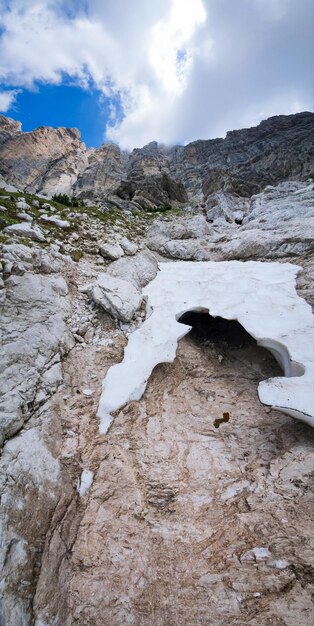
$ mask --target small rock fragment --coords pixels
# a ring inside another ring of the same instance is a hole
[[[289,567],[289,562],[288,562],[285,560],[278,559],[276,560],[272,560],[268,562],[267,563],[268,566],[272,568],[279,569],[287,569],[285,568]]]
[[[240,560],[243,561],[260,561],[268,559],[272,556],[270,551],[266,548],[262,547],[254,547],[254,548],[248,551],[241,555]]]

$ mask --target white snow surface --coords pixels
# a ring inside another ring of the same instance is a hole
[[[284,370],[283,376],[262,381],[257,388],[261,402],[314,426],[313,369],[313,318],[310,305],[297,295],[295,288],[295,278],[301,267],[290,264],[247,261],[205,262],[181,262],[160,263],[158,275],[143,290],[143,295],[147,297],[147,318],[141,327],[129,335],[123,361],[109,369],[103,383],[98,412],[101,433],[106,433],[112,421],[112,414],[130,401],[139,400],[144,392],[150,375],[156,364],[174,361],[178,342],[192,328],[176,321],[187,311],[204,311],[215,317],[219,316],[229,320],[237,320],[258,343],[272,352]]]
[[[94,474],[91,470],[86,470],[85,468],[82,472],[80,479],[78,483],[78,491],[80,496],[83,497],[90,488],[93,482]]]

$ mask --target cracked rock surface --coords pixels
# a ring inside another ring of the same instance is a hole
[[[57,624],[153,624],[267,624],[274,623],[292,625],[299,621],[306,626],[312,623],[313,555],[310,538],[312,521],[311,490],[313,431],[305,425],[259,405],[255,390],[258,379],[278,373],[278,367],[266,351],[256,348],[231,350],[204,345],[186,337],[181,341],[175,364],[157,366],[141,402],[130,404],[119,413],[105,439],[100,436],[94,418],[98,398],[72,398],[62,402],[62,415],[68,430],[64,442],[67,447],[59,452],[63,463],[73,467],[73,455],[80,453],[80,467],[94,472],[93,484],[81,499],[75,494],[71,514],[74,518],[66,524],[57,524],[44,549],[34,605],[36,614],[48,625],[57,616]],[[80,362],[82,378],[90,365],[88,349]],[[214,421],[227,412],[230,420],[217,428]],[[47,585],[47,580],[58,580],[63,606],[54,585]]]
[[[2,444],[0,463],[0,625],[10,626],[313,626],[314,559],[312,481],[314,473],[312,428],[290,417],[260,404],[256,391],[259,381],[283,374],[271,354],[253,343],[232,348],[225,342],[211,343],[193,331],[180,341],[174,363],[155,366],[140,402],[131,401],[117,411],[106,435],[100,434],[97,413],[103,380],[109,368],[122,360],[129,333],[142,325],[146,315],[142,289],[157,276],[158,261],[195,260],[221,261],[234,259],[291,262],[304,268],[297,277],[297,293],[313,304],[312,182],[295,180],[264,188],[268,160],[260,159],[252,184],[256,195],[237,193],[249,175],[249,165],[236,153],[226,181],[219,187],[206,167],[218,147],[217,169],[227,146],[237,146],[238,134],[217,143],[196,142],[178,151],[176,165],[169,168],[172,177],[176,168],[187,174],[189,196],[194,195],[205,206],[186,206],[184,210],[155,214],[133,212],[132,201],[121,197],[120,209],[80,207],[74,210],[51,201],[54,211],[70,224],[69,229],[41,221],[42,199],[9,191],[0,194],[2,222],[17,223],[16,202],[25,202],[34,227],[40,224],[46,240],[38,243],[15,233],[4,233],[0,267]],[[101,148],[86,156],[76,132],[43,133],[67,157],[49,172],[50,153],[33,156],[45,179],[36,183],[31,163],[24,166],[29,188],[53,186],[65,163],[75,158],[76,168],[70,181],[66,175],[61,181],[63,191],[75,184],[86,195],[92,190],[90,175],[98,176],[95,194],[105,180],[107,192],[122,182],[120,177],[131,174],[120,190],[124,195],[132,186],[132,172],[141,166],[150,177],[159,176],[172,153],[151,144],[127,158],[114,147]],[[291,123],[282,119],[245,133],[253,144],[260,131],[277,133],[279,159],[273,175],[274,183],[299,170],[292,143],[287,168],[279,178],[279,165],[285,162],[286,140],[280,143],[278,125]],[[24,138],[17,123],[4,123],[1,138],[7,159],[2,173],[14,172],[13,148],[21,144],[28,156],[34,137]],[[103,273],[118,306],[113,316],[90,297],[90,289]],[[305,173],[311,170],[306,117],[299,120]],[[99,245],[119,243],[125,254],[114,262],[99,255]],[[137,297],[132,315],[121,318],[120,311],[131,307],[130,292]],[[16,172],[10,181],[19,184],[24,172]],[[120,280],[128,285],[128,291],[120,289]]]

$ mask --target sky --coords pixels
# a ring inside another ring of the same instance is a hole
[[[78,127],[88,148],[112,141],[129,150],[155,140],[166,145],[185,144],[190,141],[225,136],[226,131],[255,125],[269,116],[313,110],[314,86],[313,0],[0,0],[0,112],[22,122],[23,131],[28,131],[41,125]]]

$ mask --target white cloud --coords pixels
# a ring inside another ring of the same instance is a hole
[[[311,72],[312,44],[311,22],[312,0],[249,0],[116,0],[110,3],[99,0],[10,0],[3,3],[0,20],[0,80],[12,88],[30,88],[39,81],[60,84],[66,73],[84,87],[92,84],[112,100],[106,136],[128,148],[139,146],[154,139],[166,143],[182,142],[224,134],[226,130],[248,125],[268,115],[312,108],[312,76]],[[4,94],[17,92],[13,89]]]
[[[206,20],[206,13],[201,0],[193,0],[193,4],[190,0],[173,0],[168,14],[153,27],[151,34],[151,40],[148,50],[148,56],[151,67],[155,74],[159,82],[160,87],[169,94],[178,95],[182,92],[187,82],[187,77],[192,58],[191,51],[186,47],[193,36],[198,26]]]
[[[17,96],[20,91],[21,90],[16,89],[12,90],[0,91],[0,112],[2,113],[6,113],[12,106],[15,102]]]

